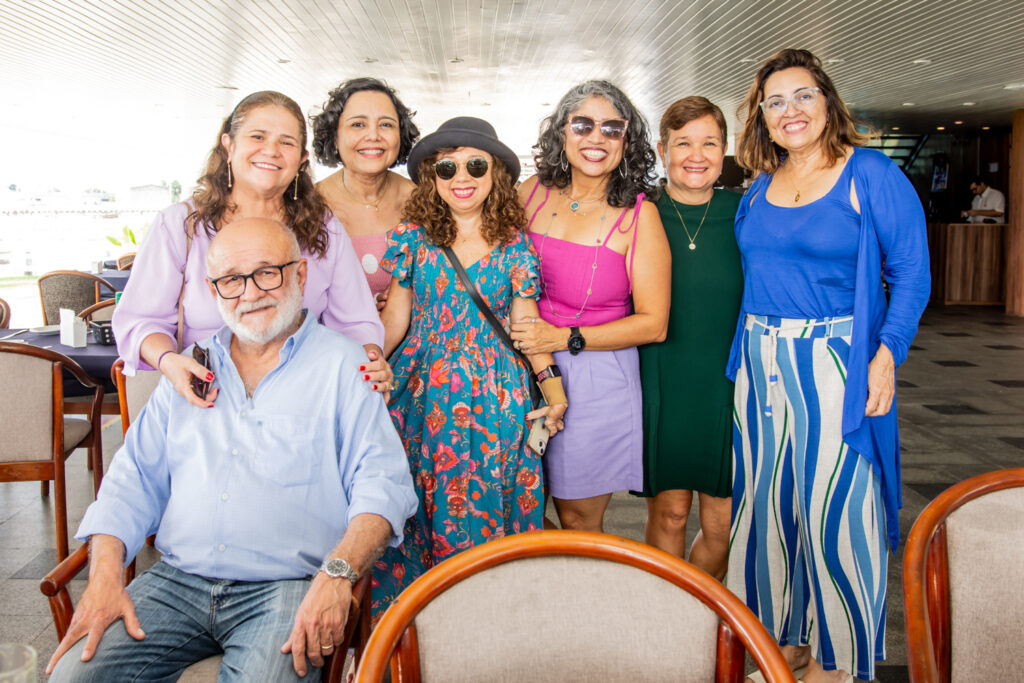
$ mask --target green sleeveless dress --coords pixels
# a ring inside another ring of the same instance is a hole
[[[644,440],[644,495],[649,496],[671,489],[694,490],[718,497],[730,497],[732,485],[732,429],[733,383],[724,376],[741,302],[743,278],[740,256],[734,233],[734,218],[742,195],[726,190],[715,190],[710,206],[677,204],[663,191],[657,203],[672,253],[671,307],[666,341],[640,347]],[[692,251],[680,215],[695,242]],[[706,207],[708,213],[698,233]]]

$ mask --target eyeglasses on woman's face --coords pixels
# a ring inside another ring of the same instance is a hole
[[[458,171],[459,165],[457,162],[451,159],[441,159],[434,164],[434,170],[435,174],[439,179],[447,181],[455,177]],[[481,178],[488,172],[489,164],[487,158],[476,156],[469,159],[465,163],[465,167],[468,174],[474,178]]]
[[[805,87],[797,90],[789,97],[774,95],[763,100],[759,105],[766,116],[780,116],[792,105],[794,109],[805,112],[811,110],[817,103],[821,90],[817,87]]]
[[[251,279],[257,288],[263,291],[270,291],[280,288],[283,283],[283,272],[284,268],[299,262],[295,260],[281,265],[263,266],[247,274],[229,274],[210,280],[220,297],[227,300],[239,298],[243,295],[246,289],[248,280]]]
[[[581,115],[575,115],[570,118],[569,123],[571,132],[576,135],[582,137],[590,134],[598,125],[602,135],[608,139],[618,140],[623,138],[628,127],[628,123],[625,119],[617,118],[608,119],[597,121],[587,116]]]

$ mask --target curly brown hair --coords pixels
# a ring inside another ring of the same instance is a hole
[[[845,148],[849,146],[863,146],[875,133],[869,127],[866,134],[858,131],[858,124],[841,99],[832,81],[822,67],[821,60],[807,50],[797,49],[784,49],[771,57],[760,67],[743,103],[736,113],[742,119],[745,109],[745,125],[737,144],[736,161],[741,167],[756,172],[774,173],[782,163],[786,150],[772,141],[760,105],[763,98],[765,81],[774,73],[790,68],[801,68],[810,73],[826,102],[826,121],[821,140],[822,148],[830,166],[846,154]]]
[[[436,189],[434,163],[440,156],[452,152],[456,148],[442,148],[421,161],[418,170],[419,181],[406,203],[402,220],[419,225],[430,240],[438,246],[452,246],[457,235],[457,230],[448,205],[442,200]],[[519,203],[512,176],[503,162],[492,154],[491,172],[492,176],[492,189],[482,205],[482,236],[490,245],[509,244],[526,224],[527,218],[524,210]]]
[[[220,140],[225,133],[234,139],[249,112],[260,107],[276,105],[285,108],[297,120],[301,133],[301,151],[307,152],[307,129],[301,108],[290,98],[276,91],[260,91],[244,97],[224,121],[217,134],[216,142],[210,152],[203,175],[199,178],[192,198],[194,207],[186,219],[186,227],[194,232],[202,224],[212,238],[226,215],[238,208],[231,198],[231,189],[228,184],[228,156]],[[291,183],[283,194],[284,223],[291,227],[302,249],[322,258],[327,251],[329,238],[325,224],[326,204],[315,185],[308,163],[304,162],[298,170],[298,199],[294,198],[295,186]]]

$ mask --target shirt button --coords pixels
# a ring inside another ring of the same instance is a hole
[[[218,550],[222,552],[226,550],[226,546],[224,544],[220,544],[218,547]]]
[[[229,495],[225,492],[226,493],[222,493],[221,498],[223,501],[227,501],[229,497]]]
[[[240,415],[242,416],[240,417],[246,417],[247,413],[246,411],[241,411]]]
[[[238,455],[238,450],[236,449],[232,449],[231,454],[234,455]]]

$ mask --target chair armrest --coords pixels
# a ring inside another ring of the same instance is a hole
[[[69,626],[74,613],[74,607],[67,586],[70,581],[78,575],[88,562],[88,544],[83,544],[48,573],[40,582],[40,591],[47,596],[59,640],[62,640]]]
[[[353,586],[352,597],[348,619],[344,627],[342,641],[335,649],[331,657],[327,659],[322,676],[324,683],[341,683],[347,653],[350,648],[355,648],[355,666],[357,666],[369,635],[370,615],[369,604],[367,599],[370,583],[370,573],[369,572]]]

